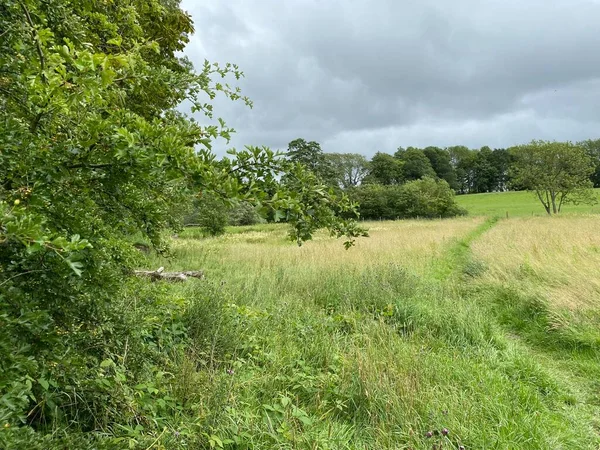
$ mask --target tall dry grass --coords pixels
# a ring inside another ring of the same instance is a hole
[[[472,245],[473,256],[487,265],[488,269],[483,276],[483,280],[507,284],[519,285],[520,288],[542,296],[547,299],[551,307],[573,311],[581,311],[600,308],[600,217],[586,216],[516,218],[502,221]]]

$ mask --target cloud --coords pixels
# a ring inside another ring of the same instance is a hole
[[[204,60],[238,63],[246,75],[239,85],[254,102],[252,111],[239,104],[217,100],[216,112],[238,131],[230,145],[240,147],[246,144],[285,148],[288,142],[298,137],[319,141],[327,152],[352,151],[370,155],[377,151],[393,152],[398,146],[456,145],[504,147],[534,139],[578,140],[598,137],[600,126],[600,56],[600,34],[595,31],[600,2],[589,0],[460,0],[453,3],[439,0],[370,0],[285,0],[242,0],[193,2],[184,0],[182,5],[194,18],[196,32],[185,52],[198,66]]]

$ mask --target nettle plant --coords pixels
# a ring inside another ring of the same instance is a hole
[[[252,105],[228,80],[243,76],[236,65],[205,62],[197,73],[188,59],[177,56],[194,30],[190,16],[179,8],[179,1],[73,2],[65,0],[7,0],[0,5],[0,420],[8,425],[44,421],[44,414],[30,414],[46,383],[38,383],[43,371],[72,363],[80,367],[105,360],[102,342],[107,342],[119,319],[109,306],[121,293],[124,282],[137,257],[128,237],[141,234],[158,250],[165,249],[164,230],[177,227],[193,197],[202,191],[229,201],[246,201],[291,223],[291,238],[302,244],[318,228],[328,228],[334,236],[346,236],[347,247],[363,232],[354,221],[340,218],[356,208],[346,197],[336,196],[300,165],[293,165],[270,149],[250,147],[219,160],[211,152],[211,143],[218,138],[228,139],[233,130],[220,119],[212,121],[212,101],[218,94]],[[208,125],[200,124],[175,109],[183,100],[190,102],[193,112],[204,112]],[[278,182],[285,174],[295,180],[293,189]]]

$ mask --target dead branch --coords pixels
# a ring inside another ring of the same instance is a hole
[[[188,280],[188,278],[194,278],[203,279],[204,275],[202,271],[193,271],[171,272],[164,272],[164,267],[160,267],[160,268],[154,271],[140,270],[135,270],[134,275],[141,277],[147,277],[154,281],[160,280],[172,282],[182,282]]]

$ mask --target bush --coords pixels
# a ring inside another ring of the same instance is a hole
[[[263,223],[266,221],[259,214],[254,206],[246,202],[240,202],[232,208],[229,212],[229,224],[235,226],[254,225],[259,223]]]
[[[422,179],[408,182],[402,185],[386,185],[372,184],[360,186],[349,192],[350,197],[359,204],[359,211],[362,219],[394,220],[404,218],[444,218],[467,214],[466,211],[456,204],[453,191],[446,181],[427,177]]]
[[[224,200],[218,198],[212,195],[202,194],[194,202],[193,212],[185,218],[184,223],[188,226],[194,225],[202,227],[206,233],[212,236],[216,236],[224,233],[226,227],[229,221],[229,209]]]

